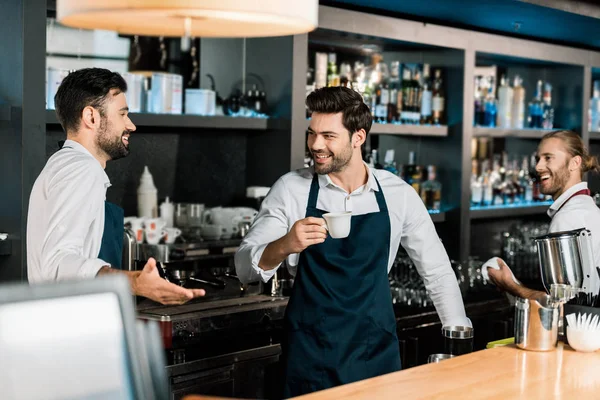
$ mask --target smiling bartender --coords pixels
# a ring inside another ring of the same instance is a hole
[[[540,192],[547,195],[551,195],[554,201],[547,213],[552,219],[549,229],[550,233],[586,228],[591,232],[594,266],[600,266],[600,211],[591,196],[586,182],[582,181],[584,173],[590,171],[600,172],[600,166],[596,157],[590,155],[585,147],[581,138],[575,132],[562,130],[548,133],[542,139],[538,147],[536,171],[540,179]],[[505,291],[517,297],[535,299],[546,295],[545,292],[533,290],[518,284],[513,279],[513,273],[503,260],[498,260],[499,269],[490,268],[488,272],[490,279],[500,290]],[[583,285],[588,293],[597,294],[600,288],[600,280],[593,266],[590,271],[585,271],[583,279]]]
[[[388,276],[400,242],[414,262],[444,325],[472,326],[465,313],[461,295],[447,255],[429,215],[420,198],[411,186],[387,171],[371,169],[362,161],[361,148],[372,125],[371,112],[357,92],[344,87],[329,87],[317,90],[308,96],[306,103],[312,114],[308,135],[308,145],[315,163],[314,167],[287,173],[276,182],[262,204],[259,214],[236,254],[236,270],[243,283],[258,280],[268,281],[283,262],[296,274],[295,281],[286,312],[287,337],[283,345],[286,374],[284,396],[291,397],[400,370],[400,355]],[[322,217],[325,212],[352,211],[350,236],[342,239],[333,239],[327,235]]]
[[[120,271],[110,266],[120,264],[123,235],[123,209],[104,201],[110,182],[104,170],[107,161],[118,159],[129,155],[129,135],[136,129],[129,117],[125,95],[127,84],[120,75],[105,69],[89,68],[70,73],[62,82],[55,97],[57,116],[67,135],[64,146],[49,159],[33,186],[29,204],[27,228],[27,252],[28,278],[30,283],[72,279],[84,279],[111,273],[122,273],[128,276],[134,294],[146,297],[164,304],[180,304],[205,294],[203,290],[186,289],[168,282],[159,276],[155,260],[151,258],[142,271]]]

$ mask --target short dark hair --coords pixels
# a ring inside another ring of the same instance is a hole
[[[81,119],[82,110],[87,106],[91,106],[98,109],[101,116],[104,116],[104,103],[109,92],[113,89],[117,89],[119,93],[125,93],[127,89],[127,83],[120,74],[101,68],[86,68],[72,72],[65,77],[60,85],[54,98],[57,117],[66,133],[67,132],[76,130],[79,126]]]
[[[333,114],[342,113],[342,122],[344,127],[349,131],[351,135],[361,129],[365,130],[368,135],[372,125],[372,115],[370,109],[364,102],[362,97],[358,92],[346,87],[341,86],[339,87],[324,87],[316,90],[309,94],[306,100],[306,105],[311,113],[315,112],[320,113]]]

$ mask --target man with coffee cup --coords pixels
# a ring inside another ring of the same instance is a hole
[[[395,320],[388,277],[400,243],[406,249],[422,277],[444,325],[472,326],[466,315],[460,291],[448,257],[427,211],[416,191],[397,176],[387,171],[371,169],[362,159],[361,148],[372,125],[372,115],[359,93],[344,87],[329,87],[315,90],[305,101],[312,114],[308,134],[308,145],[314,161],[314,167],[293,171],[280,178],[273,186],[262,204],[261,209],[235,256],[237,274],[244,283],[259,280],[268,281],[283,262],[295,273],[295,282],[286,312],[286,339],[283,344],[286,373],[284,394],[286,398],[364,379],[399,370],[401,366]],[[329,213],[341,213],[334,218],[350,218],[350,229],[343,223],[338,225]]]
[[[543,137],[538,147],[536,171],[540,181],[540,193],[547,195],[551,195],[554,201],[547,212],[552,220],[549,229],[549,233],[559,232],[585,228],[591,231],[592,245],[594,256],[594,266],[583,276],[584,282],[583,286],[588,288],[588,293],[597,294],[600,287],[600,279],[594,267],[600,265],[600,210],[591,196],[586,182],[582,181],[584,173],[589,171],[600,172],[600,166],[596,157],[589,154],[580,136],[571,131],[562,130],[548,133]],[[490,279],[499,289],[517,297],[535,299],[545,296],[545,292],[530,289],[515,281],[512,272],[503,260],[497,259],[498,268],[488,268],[488,274]]]
[[[112,265],[120,264],[124,221],[122,208],[104,201],[110,182],[104,170],[107,161],[119,159],[128,155],[130,134],[137,128],[129,118],[125,94],[127,87],[125,80],[117,73],[98,68],[87,68],[70,73],[62,82],[55,97],[56,114],[68,137],[60,151],[51,156],[33,186],[28,210],[27,243],[28,278],[30,283],[71,279],[82,279],[114,273],[127,274],[133,293],[166,304],[181,304],[205,294],[203,290],[187,289],[168,282],[160,277],[154,259],[149,259],[143,270],[133,272],[116,270]]]

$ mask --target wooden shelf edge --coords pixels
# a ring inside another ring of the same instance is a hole
[[[422,136],[443,137],[448,136],[448,127],[444,125],[414,125],[384,124],[374,123],[369,133],[372,134],[401,135],[412,136]]]
[[[473,137],[491,137],[502,138],[509,137],[531,139],[540,139],[547,133],[554,131],[555,129],[550,130],[546,129],[511,129],[497,128],[477,127],[473,127]]]
[[[546,202],[538,205],[516,206],[475,209],[471,208],[470,212],[471,220],[510,217],[515,217],[531,215],[540,215],[545,214],[551,204],[551,203]]]

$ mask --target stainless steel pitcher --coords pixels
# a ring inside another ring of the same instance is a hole
[[[576,230],[557,232],[534,238],[538,252],[542,281],[547,291],[550,291],[552,284],[565,284],[578,289],[582,288],[584,279],[584,273],[589,273],[593,268],[593,253],[591,239],[591,232],[584,228]]]
[[[548,295],[538,300],[531,300],[520,298],[517,299],[515,307],[515,343],[518,347],[526,350],[541,351],[553,351],[557,345],[558,335],[559,307],[552,301]]]

